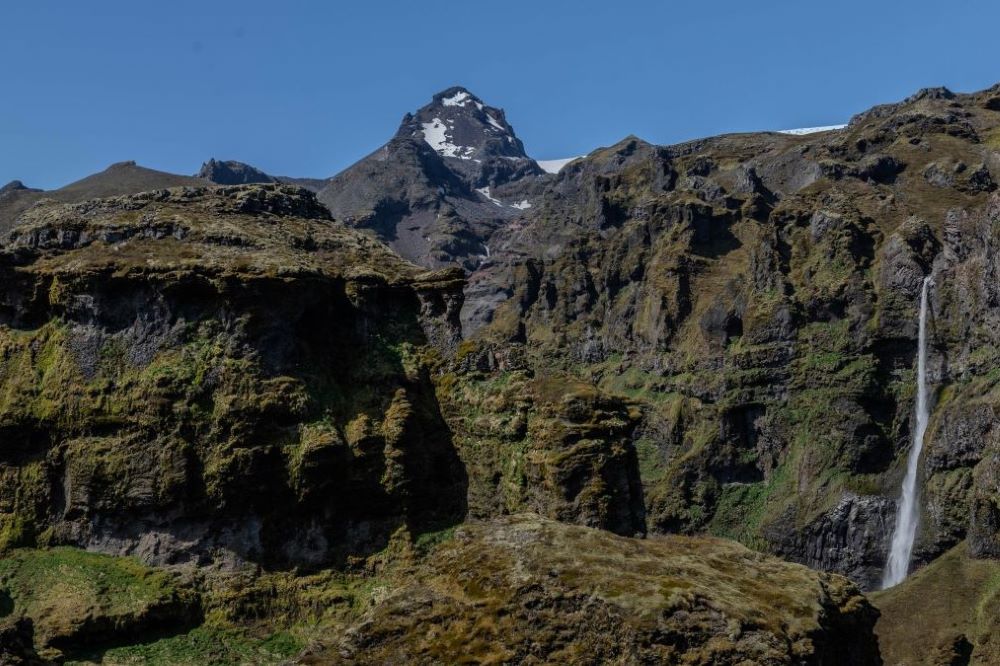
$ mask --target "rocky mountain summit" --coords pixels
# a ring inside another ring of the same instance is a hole
[[[317,195],[336,217],[358,228],[369,229],[407,259],[431,268],[458,263],[470,271],[490,255],[489,240],[493,232],[517,219],[532,206],[531,199],[545,173],[527,154],[501,109],[491,107],[462,87],[454,87],[434,95],[431,103],[404,117],[398,131],[389,142],[331,180]]]

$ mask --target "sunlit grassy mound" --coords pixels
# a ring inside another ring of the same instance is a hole
[[[746,549],[737,543],[713,538],[664,537],[645,540],[617,536],[601,530],[563,524],[526,514],[491,522],[466,525],[399,580],[400,584],[341,639],[336,636],[312,651],[307,663],[435,664],[440,663],[577,663],[738,664],[879,664],[872,628],[877,614],[848,579],[817,572]]]
[[[882,616],[876,627],[883,656],[886,666],[948,665],[973,664],[983,665],[1000,663],[1000,561],[968,558],[964,542],[915,574],[897,587],[871,595]]]

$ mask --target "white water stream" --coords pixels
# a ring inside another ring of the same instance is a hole
[[[929,275],[923,281],[920,300],[918,346],[917,391],[915,414],[916,419],[911,448],[908,456],[906,473],[902,486],[890,551],[883,578],[883,589],[895,586],[906,578],[915,539],[919,517],[917,480],[918,480],[919,461],[929,417],[928,396],[926,373],[928,290],[930,279]]]

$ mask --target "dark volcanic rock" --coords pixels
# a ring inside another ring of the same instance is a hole
[[[770,535],[775,545],[775,552],[820,570],[835,571],[849,577],[866,589],[877,589],[881,581],[885,563],[884,553],[888,550],[894,524],[895,504],[886,498],[845,496],[833,509],[795,533],[779,528]]]

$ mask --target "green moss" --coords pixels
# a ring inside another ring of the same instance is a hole
[[[25,516],[17,514],[0,514],[0,552],[4,552],[12,548],[32,545],[34,538],[33,524]]]
[[[119,558],[66,547],[41,550],[15,550],[0,561],[0,586],[12,597],[16,609],[30,616],[42,608],[49,614],[60,608],[71,608],[78,602],[94,606],[109,614],[141,611],[151,603],[176,595],[178,591],[171,577],[165,572],[153,570],[130,558]]]
[[[438,545],[446,542],[452,539],[455,533],[455,527],[451,527],[440,530],[421,533],[414,540],[414,546],[419,554],[423,555],[428,553]]]
[[[31,618],[34,629],[34,644],[44,658],[61,659],[84,644],[121,643],[137,636],[181,630],[192,625],[197,617],[197,596],[187,588],[178,586],[171,575],[145,566],[133,559],[96,554],[73,548],[59,547],[40,550],[25,549],[13,551],[0,560],[0,596],[10,600],[9,612],[15,616]]]
[[[654,439],[647,437],[643,437],[634,442],[639,463],[640,478],[647,484],[657,483],[667,473],[665,457]]]
[[[189,632],[147,643],[115,648],[80,656],[87,658],[86,662],[67,662],[83,664],[95,660],[107,666],[147,665],[152,666],[186,666],[196,664],[208,666],[227,666],[233,664],[252,664],[256,665],[279,664],[293,656],[306,645],[302,640],[291,633],[284,631],[276,632],[265,638],[255,638],[241,631],[204,627],[199,627]]]
[[[774,471],[768,480],[751,484],[735,483],[723,485],[707,528],[710,534],[736,540],[755,550],[768,551],[768,544],[760,533],[761,529],[775,514],[779,513],[784,503],[792,494],[789,485],[789,470],[787,465],[783,465]]]

